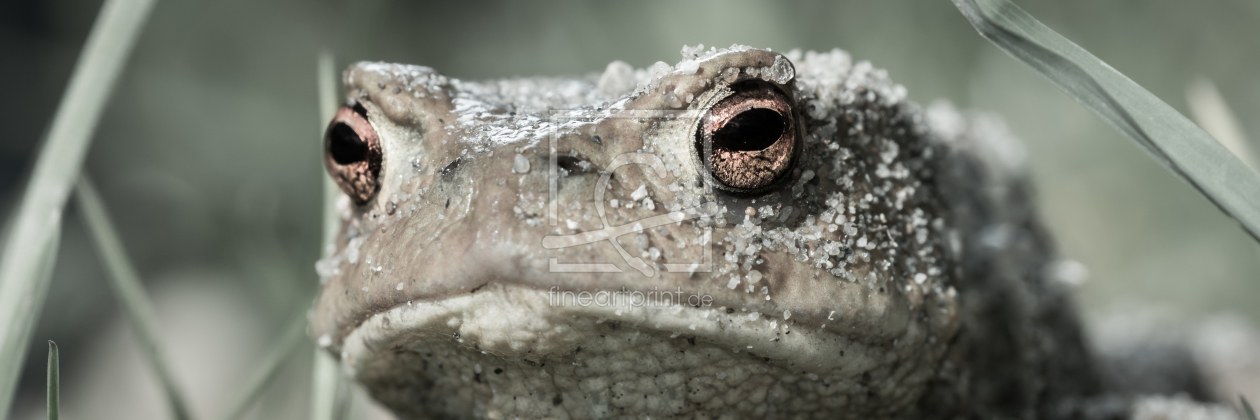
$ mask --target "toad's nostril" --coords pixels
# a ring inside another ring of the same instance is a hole
[[[325,166],[329,173],[340,188],[344,192],[358,205],[366,204],[379,189],[379,177],[382,164],[382,150],[379,137],[366,117],[367,111],[362,104],[357,103],[352,107],[343,106],[338,110],[325,135]]]

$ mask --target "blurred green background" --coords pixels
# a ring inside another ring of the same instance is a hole
[[[324,47],[334,52],[339,69],[358,59],[430,65],[449,76],[471,79],[598,72],[615,59],[640,67],[679,61],[680,46],[745,44],[777,50],[841,48],[884,69],[921,104],[943,97],[964,108],[998,111],[1026,145],[1043,215],[1064,256],[1084,263],[1092,275],[1077,291],[1085,311],[1096,312],[1123,303],[1155,306],[1186,317],[1229,310],[1260,321],[1260,246],[1198,193],[1156,164],[1134,145],[1030,71],[979,37],[948,1],[894,0],[757,2],[671,1],[578,3],[237,0],[159,2],[103,117],[85,169],[97,181],[131,256],[155,299],[176,372],[197,412],[219,415],[288,315],[308,305],[318,283],[312,266],[320,253],[321,129],[316,102],[316,55]],[[1186,86],[1200,77],[1213,81],[1251,139],[1260,139],[1260,0],[1063,0],[1016,3],[1188,115]],[[33,344],[15,414],[19,419],[42,413],[44,339],[61,343],[64,409],[71,418],[163,418],[165,409],[113,300],[95,253],[74,213],[68,211],[56,273]],[[0,212],[9,212],[101,2],[97,0],[4,1],[0,6],[0,128]],[[310,353],[296,359],[254,414],[257,418],[305,418]]]

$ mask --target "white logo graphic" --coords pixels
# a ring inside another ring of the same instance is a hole
[[[547,249],[558,249],[606,241],[613,246],[625,262],[646,277],[655,277],[658,273],[658,267],[638,257],[633,257],[617,242],[616,238],[629,233],[638,233],[651,228],[698,218],[703,214],[698,206],[649,217],[619,226],[611,226],[606,215],[604,195],[613,172],[620,167],[631,164],[645,166],[652,170],[644,171],[662,179],[669,175],[664,163],[657,155],[649,153],[627,153],[615,157],[601,174],[594,193],[595,206],[603,228],[569,235],[549,235],[543,238],[542,246]],[[710,272],[712,264],[712,227],[705,227],[699,242],[703,249],[702,261],[687,263],[664,263],[658,265],[669,272]],[[614,263],[561,263],[557,257],[549,260],[549,272],[592,272],[609,273],[624,272]],[[550,226],[557,226],[557,188],[558,166],[556,156],[556,135],[552,134],[551,141],[550,204],[548,208]]]

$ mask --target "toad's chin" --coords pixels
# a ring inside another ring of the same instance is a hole
[[[644,295],[575,293],[536,289],[518,285],[491,283],[475,292],[435,301],[411,302],[375,314],[351,331],[341,344],[341,359],[346,373],[362,382],[375,398],[405,417],[615,417],[629,413],[669,416],[701,411],[717,416],[724,412],[746,417],[840,409],[871,415],[898,413],[921,395],[936,370],[927,368],[943,355],[944,343],[934,343],[913,330],[895,344],[855,342],[830,328],[719,307],[686,305]]]

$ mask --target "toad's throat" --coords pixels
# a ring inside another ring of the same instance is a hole
[[[664,403],[647,407],[656,417],[676,416],[701,407],[707,377],[715,387],[757,399],[759,388],[776,386],[795,394],[837,387],[832,392],[849,393],[865,402],[848,406],[848,410],[877,410],[876,400],[917,398],[931,378],[916,368],[936,363],[944,352],[925,338],[921,330],[911,331],[896,342],[860,342],[821,328],[753,313],[706,307],[630,305],[551,305],[549,292],[493,282],[475,293],[432,302],[414,302],[377,314],[350,333],[341,352],[343,367],[390,407],[418,418],[438,412],[465,417],[476,406],[487,418],[499,410],[511,410],[524,417],[552,417],[556,410],[587,414],[574,417],[602,417],[601,410],[614,409],[618,398],[640,401],[662,398]],[[607,382],[608,378],[639,385],[634,389]],[[783,411],[802,409],[783,400]],[[723,411],[706,405],[705,411]]]

